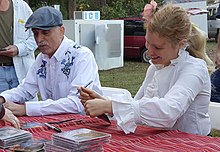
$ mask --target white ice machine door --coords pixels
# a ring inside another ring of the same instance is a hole
[[[107,24],[96,25],[95,30],[95,34],[96,46],[95,44],[96,50],[96,54],[98,58],[111,58],[120,57],[121,55],[121,24],[109,24],[105,23]]]
[[[86,46],[91,49],[91,50],[94,54],[95,50],[95,24],[80,24],[79,27],[79,41],[80,45]]]

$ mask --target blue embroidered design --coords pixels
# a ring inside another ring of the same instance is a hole
[[[67,77],[68,79],[70,72],[71,68],[70,68],[73,64],[74,62],[72,61],[76,58],[72,56],[71,55],[70,57],[71,53],[68,49],[67,52],[64,54],[67,56],[67,60],[65,59],[64,58],[61,62],[62,66],[63,64],[64,66],[61,70]]]
[[[82,48],[81,47],[81,46],[77,44],[76,44],[72,47],[76,49]]]
[[[71,56],[71,51],[69,50],[68,49],[65,53],[65,55],[67,59],[63,59],[61,62],[62,66],[63,64],[64,66],[61,70],[67,77],[68,79],[71,70],[71,66],[73,66],[73,63],[75,62],[73,62],[75,58],[74,56]],[[72,47],[75,49],[77,49],[81,48],[81,46],[76,44]]]
[[[38,68],[37,75],[39,75],[40,78],[45,78],[46,80],[46,63],[48,63],[44,60],[42,60],[42,64],[41,65],[39,70]]]

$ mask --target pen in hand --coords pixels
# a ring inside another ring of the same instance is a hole
[[[83,87],[85,88],[89,86],[93,81],[92,79],[91,81],[84,86]],[[81,90],[79,88],[76,94],[79,94]]]
[[[60,129],[57,127],[51,125],[47,123],[43,123],[49,128],[52,129],[57,132],[62,132],[61,129]]]

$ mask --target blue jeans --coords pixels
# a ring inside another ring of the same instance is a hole
[[[17,78],[14,66],[0,66],[0,93],[6,90],[11,89],[18,86],[19,83]]]

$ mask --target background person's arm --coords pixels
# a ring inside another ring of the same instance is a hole
[[[216,63],[216,68],[219,68],[220,66],[220,34],[218,34],[218,38],[217,47],[216,54],[216,58],[215,65]]]
[[[10,122],[14,127],[19,128],[20,128],[20,124],[18,119],[16,119],[18,118],[14,116],[12,112],[3,106],[2,102],[0,102],[0,119],[2,119],[2,120]]]
[[[5,109],[1,101],[0,103],[0,119],[2,119],[4,117],[5,113]]]

